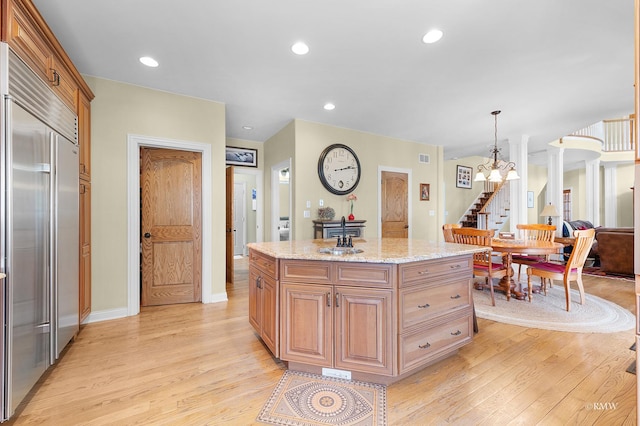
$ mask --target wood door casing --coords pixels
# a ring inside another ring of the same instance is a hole
[[[381,238],[408,238],[408,173],[382,171],[381,176]]]
[[[142,162],[141,180],[142,194],[142,218],[141,222],[142,260],[142,306],[197,302],[201,301],[202,269],[201,166],[201,153],[166,149],[141,148]]]

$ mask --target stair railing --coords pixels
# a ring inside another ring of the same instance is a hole
[[[602,142],[602,152],[626,152],[635,150],[636,138],[633,131],[635,118],[633,114],[628,118],[604,120],[574,132],[570,136],[580,136],[595,139]]]
[[[478,228],[487,229],[501,229],[509,215],[510,207],[510,199],[509,182],[505,180],[494,185],[494,190],[489,198],[481,208],[478,213]]]

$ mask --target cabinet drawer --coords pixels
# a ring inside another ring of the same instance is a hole
[[[433,319],[441,315],[470,306],[470,279],[461,278],[436,285],[415,286],[400,290],[400,326],[403,331],[413,326]]]
[[[409,333],[400,336],[399,349],[400,347],[400,358],[399,375],[421,364],[426,363],[434,359],[448,351],[454,350],[471,341],[472,337],[472,319],[470,311],[463,317],[458,317],[434,327],[421,329],[413,333]]]
[[[445,275],[458,274],[468,274],[471,278],[472,268],[472,257],[470,256],[448,258],[440,260],[426,261],[400,265],[399,271],[400,275],[400,286],[406,286],[436,277]]]
[[[345,285],[361,287],[388,288],[392,288],[395,281],[395,265],[387,264],[359,263],[343,262],[336,262],[336,276],[335,285]]]
[[[332,267],[330,262],[314,261],[288,260],[283,260],[281,263],[281,281],[302,283],[325,284],[332,284]]]
[[[250,262],[250,266],[254,266],[277,280],[278,279],[277,272],[277,263],[275,258],[265,255],[259,252],[254,250],[250,250],[249,258]]]

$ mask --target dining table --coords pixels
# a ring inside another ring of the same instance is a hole
[[[563,252],[563,244],[556,242],[537,240],[493,238],[491,242],[492,252],[502,253],[503,264],[507,270],[506,276],[502,277],[496,289],[505,292],[507,300],[509,301],[512,293],[518,300],[524,300],[528,294],[526,289],[518,283],[513,280],[512,257],[514,253],[518,254],[533,255],[545,255]]]

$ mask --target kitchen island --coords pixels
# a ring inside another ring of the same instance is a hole
[[[420,240],[400,239],[354,239],[352,248],[336,247],[336,240],[314,240],[256,243],[249,244],[249,321],[272,354],[287,362],[290,369],[353,379],[389,384],[454,353],[462,346],[471,342],[473,336],[471,286],[473,265],[472,254],[487,249],[477,246],[448,243],[434,243]]]

